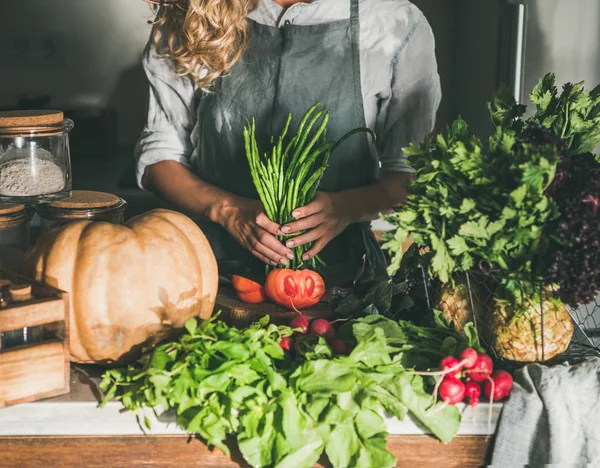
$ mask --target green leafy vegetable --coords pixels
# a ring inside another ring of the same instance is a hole
[[[178,422],[190,433],[197,434],[229,455],[226,439],[233,434],[245,460],[253,467],[271,466],[299,468],[313,466],[324,450],[335,467],[360,466],[393,467],[397,461],[386,447],[385,411],[402,419],[409,413],[444,442],[451,440],[458,430],[460,416],[456,407],[448,407],[437,413],[427,411],[434,405],[421,377],[406,375],[408,356],[420,343],[427,347],[440,346],[442,336],[459,336],[449,328],[438,332],[398,323],[379,315],[346,322],[352,340],[357,344],[349,356],[332,357],[331,352],[314,351],[309,359],[288,359],[278,345],[281,337],[291,335],[291,329],[262,322],[244,330],[233,328],[215,318],[205,321],[190,319],[186,324],[186,331],[178,341],[161,345],[145,352],[138,362],[124,369],[110,369],[103,376],[101,388],[107,392],[103,404],[114,397],[131,410],[138,411],[146,407],[175,411]],[[315,349],[328,346],[321,337],[312,342]]]
[[[418,244],[431,246],[432,257],[428,267],[430,275],[444,282],[449,281],[454,273],[471,270],[479,259],[486,259],[502,268],[517,272],[528,272],[545,226],[557,216],[556,205],[543,193],[553,179],[557,163],[556,148],[550,145],[541,148],[519,141],[514,131],[500,128],[490,139],[487,154],[478,138],[473,135],[462,120],[457,120],[445,133],[428,137],[422,145],[413,144],[406,152],[416,172],[414,181],[408,184],[409,198],[396,214],[384,217],[398,228],[385,236],[385,247],[393,257],[389,272],[395,274],[402,259],[401,246],[409,236]]]

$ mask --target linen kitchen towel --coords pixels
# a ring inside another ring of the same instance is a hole
[[[592,357],[573,365],[565,364],[549,367],[536,364],[529,365],[515,373],[515,384],[509,400],[504,406],[499,423],[492,455],[491,466],[504,468],[557,466],[564,467],[600,467],[600,358]]]

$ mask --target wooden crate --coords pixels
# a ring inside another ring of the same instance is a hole
[[[32,288],[32,299],[24,302],[14,303],[0,309],[0,333],[38,326],[44,326],[44,338],[38,342],[0,349],[0,408],[21,403],[35,401],[69,392],[70,364],[68,338],[68,327],[69,305],[67,293],[8,271],[0,270],[0,279],[9,280],[15,284],[30,284]]]

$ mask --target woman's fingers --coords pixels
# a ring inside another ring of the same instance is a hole
[[[324,210],[324,203],[323,199],[318,195],[313,201],[306,205],[302,207],[297,208],[292,212],[292,216],[297,219],[305,218],[320,212]]]
[[[287,224],[282,227],[281,230],[284,234],[288,234],[302,231],[315,228],[320,225],[321,225],[324,220],[322,213],[318,213]]]
[[[292,250],[284,245],[272,235],[265,231],[262,232],[258,233],[257,237],[261,244],[262,244],[269,249],[278,254],[277,262],[283,265],[287,265],[288,260],[295,258]]]
[[[319,227],[310,230],[302,234],[290,239],[286,241],[286,246],[291,248],[295,248],[302,245],[315,241],[320,238],[325,234],[326,230],[324,227]]]
[[[256,249],[252,248],[249,249],[249,250],[251,254],[261,261],[266,264],[269,264],[275,266],[277,265],[277,262],[268,257],[269,256],[264,255]]]
[[[324,237],[322,237],[316,241],[313,245],[301,258],[305,261],[309,260],[320,253],[322,249],[326,246],[329,241],[329,240]]]
[[[267,263],[275,265],[277,264],[286,265],[290,258],[293,258],[293,252],[282,244],[276,238],[266,231],[261,228],[257,228],[249,240],[249,250],[258,258]]]
[[[268,232],[274,235],[279,235],[280,237],[284,233],[280,230],[280,226],[276,223],[270,220],[264,212],[260,212],[255,219],[256,224]]]

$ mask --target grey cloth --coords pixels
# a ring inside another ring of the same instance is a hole
[[[365,123],[377,133],[377,145],[368,144],[372,156],[381,166],[380,175],[400,171],[410,171],[402,151],[411,141],[419,141],[432,130],[441,97],[441,90],[435,55],[433,33],[422,13],[407,0],[361,0],[359,4],[360,18],[359,44],[360,78]],[[150,95],[147,122],[135,150],[137,182],[140,186],[146,166],[165,160],[176,161],[195,171],[200,167],[202,155],[193,135],[203,132],[201,125],[203,108],[199,104],[203,94],[189,77],[177,75],[174,63],[160,56],[150,42],[145,51],[143,63],[150,85]],[[272,0],[262,0],[257,9],[250,14],[250,19],[261,25],[284,28],[287,21],[293,26],[310,26],[350,19],[350,0],[314,0],[310,3],[298,3],[285,10]]]
[[[574,365],[567,364],[550,367],[533,364],[515,372],[515,385],[509,400],[504,406],[499,423],[491,462],[493,467],[514,468],[525,466],[532,467],[554,466],[559,467],[600,467],[600,359],[593,357]]]

